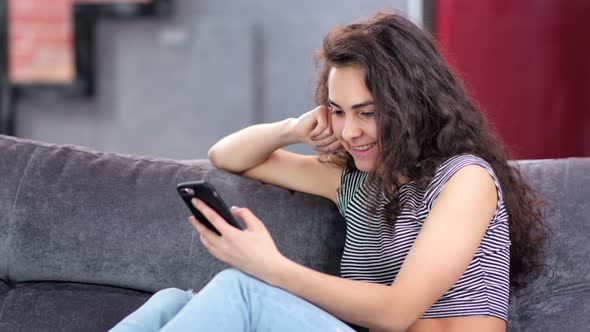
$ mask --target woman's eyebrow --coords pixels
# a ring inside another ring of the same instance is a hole
[[[364,107],[369,106],[374,104],[374,102],[370,100],[371,101],[366,101],[356,104],[352,105],[351,108],[352,109],[356,110]],[[328,102],[329,104],[338,108],[342,109],[343,108],[328,98]]]

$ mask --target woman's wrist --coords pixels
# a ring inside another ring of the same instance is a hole
[[[297,120],[296,118],[288,118],[282,121],[281,121],[284,127],[284,135],[286,143],[288,143],[284,145],[289,145],[301,143],[300,139],[297,136],[295,132],[295,128]]]
[[[293,262],[281,254],[278,259],[271,264],[269,264],[269,267],[265,274],[263,280],[269,284],[280,288],[285,277],[284,276],[289,273],[289,269]]]

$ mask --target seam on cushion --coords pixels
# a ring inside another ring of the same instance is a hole
[[[153,156],[112,152],[96,150],[82,146],[72,145],[65,145],[53,144],[37,141],[19,138],[11,137],[0,135],[0,137],[15,142],[34,145],[38,148],[43,148],[55,150],[64,150],[81,153],[98,157],[117,157],[137,161],[144,161],[162,164],[195,167],[201,170],[209,170],[209,168],[198,165],[192,164],[193,161],[198,161],[202,159],[182,159],[161,158]],[[213,169],[219,169],[209,162],[210,165],[214,167]]]
[[[49,147],[58,150],[66,150],[81,153],[98,157],[119,157],[125,159],[137,161],[144,161],[152,163],[156,163],[170,165],[176,165],[193,167],[197,168],[201,170],[208,170],[210,169],[194,164],[190,164],[191,160],[187,161],[178,159],[177,160],[154,157],[147,156],[112,152],[105,152],[89,150],[84,150],[83,147],[77,147],[65,145],[60,146]]]
[[[2,307],[0,310],[0,321],[2,320],[3,312],[4,312],[4,308],[5,308],[8,297],[8,294],[7,296],[4,300]]]
[[[24,170],[18,185],[13,204],[9,219],[9,230],[7,239],[5,247],[8,249],[12,240],[13,234],[13,222],[14,214],[16,206],[20,192],[20,190],[32,161],[34,158],[39,148],[40,147],[36,147],[31,156]],[[6,263],[7,279],[9,281],[11,280],[10,275],[10,255],[8,255]]]
[[[13,290],[9,290],[6,297],[3,302],[2,307],[0,310],[0,323],[2,319],[2,318],[6,305],[8,301],[9,296],[10,298],[11,292]]]

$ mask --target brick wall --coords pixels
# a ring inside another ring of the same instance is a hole
[[[72,2],[99,3],[130,2],[148,2],[148,0],[9,0],[9,57],[10,75],[12,83],[61,83],[71,81],[75,76],[73,43],[72,10]]]

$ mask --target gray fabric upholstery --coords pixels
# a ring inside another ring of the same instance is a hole
[[[78,330],[101,331],[138,307],[150,292],[167,287],[200,289],[214,274],[226,267],[203,249],[187,219],[189,212],[175,192],[175,185],[182,181],[202,179],[210,181],[229,204],[248,207],[265,222],[282,252],[292,259],[317,270],[337,275],[344,237],[345,225],[334,204],[323,198],[285,190],[215,169],[206,161],[179,161],[99,152],[73,146],[60,146],[0,136],[0,331],[73,331]],[[589,326],[590,266],[590,245],[586,239],[590,233],[590,158],[571,158],[555,160],[521,161],[517,162],[531,183],[552,206],[555,212],[549,219],[555,232],[547,260],[550,267],[541,277],[511,300],[509,331],[563,330],[570,331],[581,330]]]
[[[28,165],[36,146],[32,144],[27,144],[21,143],[11,140],[0,139],[0,238],[0,279],[8,279],[8,263],[9,259],[8,248],[9,238],[12,231],[12,219],[15,200],[23,174]]]
[[[519,162],[520,167],[530,184],[539,191],[542,197],[550,206],[549,220],[552,228],[553,234],[546,261],[548,267],[541,276],[525,289],[518,293],[518,297],[512,297],[512,304],[517,310],[513,313],[516,320],[511,320],[510,331],[581,331],[587,329],[590,325],[590,244],[588,240],[590,233],[590,158],[569,158],[567,159],[523,161]]]
[[[171,286],[200,289],[215,273],[226,267],[209,255],[199,243],[194,231],[187,220],[189,213],[175,191],[175,185],[183,181],[203,179],[210,181],[229,204],[249,207],[266,223],[283,252],[299,262],[333,274],[338,272],[338,249],[343,238],[344,225],[335,208],[328,200],[261,184],[255,181],[214,169],[207,162],[187,163],[95,152],[75,147],[61,147],[37,144],[9,138],[3,139],[36,146],[20,185],[18,197],[9,199],[16,202],[12,214],[12,227],[6,251],[9,257],[8,279],[13,282],[54,280],[83,282],[125,287],[139,290],[152,291]],[[20,150],[8,149],[0,152],[3,156],[3,165],[22,158]],[[4,166],[10,168],[21,167],[13,164]]]
[[[127,315],[135,310],[149,298],[150,294],[126,289],[97,285],[93,285],[47,282],[41,283],[20,283],[8,293],[8,301],[4,303],[0,325],[0,331],[22,332],[39,331],[105,331],[112,327]]]

